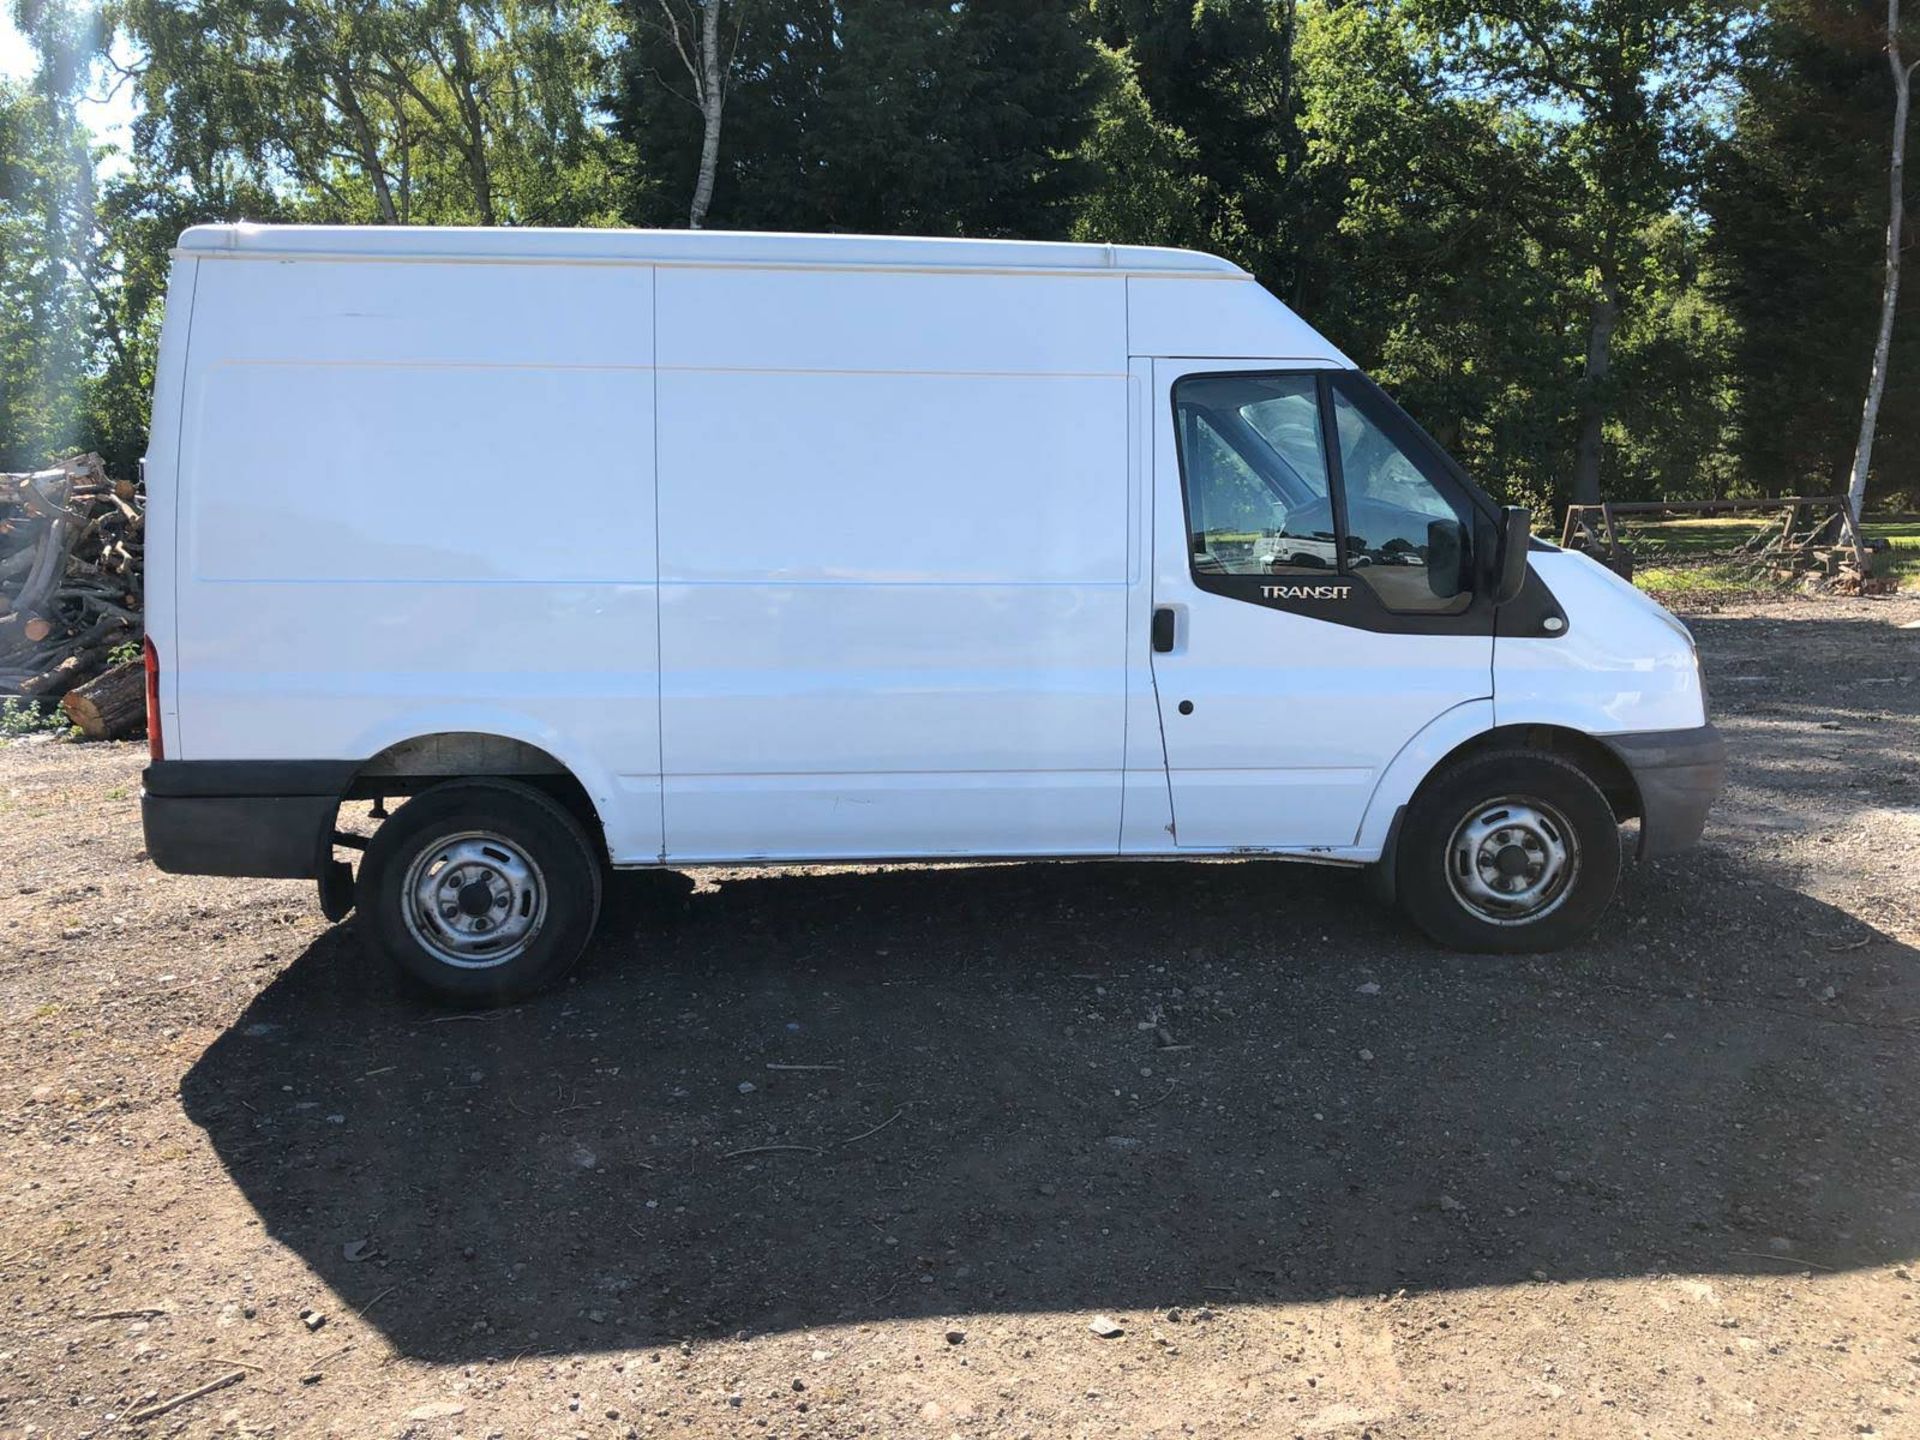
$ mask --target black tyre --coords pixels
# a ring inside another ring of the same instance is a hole
[[[561,805],[531,786],[503,780],[460,780],[434,786],[408,801],[374,832],[357,883],[359,920],[363,933],[390,958],[402,975],[443,1001],[459,1005],[489,1005],[523,997],[554,983],[577,961],[596,924],[602,893],[601,859],[578,821]]]
[[[1554,951],[1593,931],[1613,897],[1621,868],[1618,821],[1603,792],[1574,763],[1537,751],[1505,750],[1470,756],[1428,782],[1410,806],[1401,829],[1394,875],[1401,907],[1413,922],[1440,944],[1463,951],[1513,953]]]

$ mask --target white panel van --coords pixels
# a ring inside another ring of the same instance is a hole
[[[1618,879],[1620,823],[1637,817],[1643,857],[1691,844],[1721,783],[1723,756],[1685,627],[1597,564],[1529,537],[1525,512],[1499,508],[1352,362],[1231,263],[1193,252],[1128,247],[800,235],[222,226],[189,229],[174,254],[147,463],[151,762],[141,802],[150,857],[172,872],[315,878],[330,918],[351,910],[402,971],[450,999],[482,1003],[528,992],[561,974],[588,941],[606,867],[1028,857],[1267,855],[1367,867],[1432,938],[1466,950],[1550,950],[1596,925]],[[341,804],[403,799],[350,866]]]

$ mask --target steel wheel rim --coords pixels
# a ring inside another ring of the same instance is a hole
[[[1478,919],[1503,927],[1536,923],[1562,905],[1571,892],[1580,867],[1579,843],[1573,827],[1555,807],[1531,797],[1505,797],[1471,809],[1454,830],[1445,855],[1449,885],[1456,900]]]
[[[462,969],[489,969],[508,963],[524,952],[539,932],[545,917],[547,888],[540,867],[518,844],[494,832],[468,831],[440,838],[420,850],[409,865],[402,889],[402,907],[408,930],[416,942],[439,962]]]

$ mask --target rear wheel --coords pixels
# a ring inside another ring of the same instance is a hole
[[[1398,896],[1407,915],[1434,940],[1455,949],[1486,952],[1537,952],[1558,949],[1591,933],[1613,897],[1620,869],[1619,823],[1603,793],[1581,769],[1560,757],[1526,749],[1470,755],[1431,781],[1412,802],[1402,828],[1395,865]]]
[[[359,878],[359,917],[363,929],[404,976],[451,1004],[484,1005],[520,998],[554,983],[575,963],[592,933],[602,896],[599,859],[579,822],[545,793],[511,781],[467,780],[436,785],[406,803],[374,833]]]

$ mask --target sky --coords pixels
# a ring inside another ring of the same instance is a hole
[[[124,165],[124,155],[129,143],[129,129],[134,109],[130,85],[122,81],[116,92],[112,87],[116,77],[96,74],[87,94],[77,106],[78,117],[90,130],[98,142],[117,146],[122,155],[110,158],[102,166],[102,174],[110,174]],[[31,78],[37,67],[37,56],[29,41],[14,25],[10,6],[0,3],[0,76],[23,81]]]

